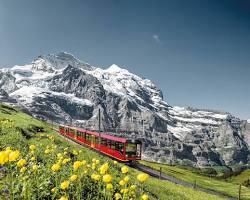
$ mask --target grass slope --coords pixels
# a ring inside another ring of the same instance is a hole
[[[250,169],[246,170],[240,173],[239,175],[230,177],[228,180],[230,182],[237,184],[241,184],[249,180],[250,180],[250,170],[248,170]]]
[[[52,194],[51,191],[51,185],[55,184],[52,179],[48,176],[50,168],[54,161],[51,156],[44,155],[44,149],[55,147],[56,153],[65,148],[70,149],[67,151],[80,152],[76,159],[83,159],[87,161],[87,163],[92,163],[93,158],[100,160],[100,163],[109,162],[114,182],[118,182],[122,177],[120,169],[123,165],[121,164],[114,166],[112,160],[93,151],[87,148],[72,144],[63,139],[50,129],[50,126],[46,123],[33,118],[30,116],[6,105],[0,104],[0,151],[10,146],[14,149],[18,149],[23,153],[22,156],[26,156],[29,160],[29,145],[34,144],[38,147],[36,154],[38,162],[44,163],[44,167],[38,168],[43,172],[40,172],[40,177],[35,178],[32,179],[32,173],[29,174],[28,180],[33,184],[37,184],[38,186],[34,188],[34,192],[42,193],[47,199],[58,199],[58,193]],[[149,195],[149,199],[173,200],[218,200],[223,199],[216,196],[211,195],[171,183],[167,181],[162,181],[151,177],[140,190]],[[72,194],[80,188],[88,191],[90,196],[92,195],[91,199],[103,199],[102,197],[96,195],[102,195],[100,191],[102,186],[94,187],[96,183],[92,183],[90,179],[86,179],[86,183],[79,183],[79,187],[71,188],[66,196]],[[11,181],[10,177],[3,172],[0,172],[0,198],[6,199],[10,198],[4,194],[2,190],[9,186]],[[132,182],[136,182],[136,177],[139,172],[131,168],[129,171]],[[63,180],[69,173],[65,167],[64,172],[58,175],[57,180]],[[12,181],[17,183],[17,188],[20,187],[19,182],[25,181],[25,176],[20,175],[21,179]],[[23,199],[29,199],[28,196],[22,196],[17,191],[16,197]],[[47,134],[53,138],[41,136],[41,132]]]
[[[209,189],[220,192],[233,197],[238,197],[239,185],[239,181],[237,181],[237,176],[234,181],[228,182],[230,181],[219,180],[198,174],[192,171],[176,166],[171,166],[163,164],[154,163],[143,161],[139,161],[143,164],[157,170],[160,170],[160,166],[162,168],[162,172],[166,174],[191,183],[195,183],[199,186],[204,188]],[[250,188],[242,186],[241,191],[241,199],[250,199]],[[245,175],[249,177],[250,174],[248,170]],[[238,177],[239,180],[243,177]]]

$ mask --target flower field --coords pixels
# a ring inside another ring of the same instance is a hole
[[[0,105],[0,199],[58,199],[62,200],[73,199],[88,199],[97,200],[102,199],[110,200],[117,199],[129,200],[138,199],[145,200],[149,199],[176,200],[196,200],[201,199],[216,200],[221,198],[181,186],[178,186],[169,182],[158,180],[107,157],[90,150],[90,149],[69,143],[52,131],[48,124],[35,119],[13,108],[4,105]]]
[[[45,146],[43,144],[37,145],[31,144],[28,149],[17,150],[12,147],[7,147],[0,152],[0,162],[2,173],[6,180],[7,185],[2,185],[2,189],[5,193],[2,198],[13,199],[20,197],[24,199],[59,199],[63,200],[70,199],[100,199],[125,199],[139,199],[148,200],[148,194],[144,192],[145,183],[148,178],[148,174],[139,173],[135,179],[131,177],[128,167],[118,165],[117,161],[109,162],[104,162],[94,158],[90,159],[85,157],[83,151],[69,148],[70,147],[62,148],[55,144],[52,136],[41,134],[38,137],[47,137],[54,144]]]

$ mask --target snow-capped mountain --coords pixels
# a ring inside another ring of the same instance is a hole
[[[163,98],[161,90],[157,88],[152,81],[140,77],[114,64],[106,69],[95,67],[81,61],[68,53],[63,52],[58,54],[51,54],[39,57],[29,64],[0,70],[0,101],[13,103],[27,110],[35,116],[44,119],[51,120],[61,123],[71,123],[91,129],[98,129],[98,110],[101,109],[101,126],[104,131],[119,131],[130,136],[143,138],[145,142],[144,158],[162,162],[172,162],[189,163],[200,166],[217,164],[222,165],[228,165],[240,162],[244,163],[248,162],[250,139],[250,124],[235,117],[228,113],[210,110],[170,106]]]

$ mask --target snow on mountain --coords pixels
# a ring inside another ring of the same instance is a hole
[[[32,104],[35,100],[34,98],[38,96],[41,98],[46,98],[46,96],[58,96],[63,97],[69,101],[72,102],[76,103],[80,105],[84,105],[93,106],[92,102],[90,100],[86,99],[82,99],[77,97],[73,94],[69,94],[61,92],[54,92],[47,89],[33,86],[23,86],[23,87],[17,90],[10,94],[10,97],[18,99],[20,102],[24,102],[26,104]]]
[[[189,109],[183,107],[179,107],[175,106],[176,107],[172,107],[169,111],[170,115],[172,115],[173,118],[179,121],[187,122],[200,123],[215,125],[220,123],[224,120],[226,120],[229,114],[224,114],[206,111],[201,110],[195,111],[193,111]]]
[[[250,119],[248,119],[247,122],[250,123]]]
[[[237,118],[228,113],[210,110],[170,106],[163,98],[162,92],[152,81],[140,77],[119,66],[114,64],[106,69],[95,67],[83,62],[66,52],[40,56],[30,63],[23,66],[15,66],[10,69],[0,69],[0,101],[10,102],[28,110],[35,116],[44,119],[53,120],[59,123],[70,123],[90,129],[98,129],[98,112],[100,108],[102,118],[101,128],[106,131],[119,130],[128,136],[131,132],[137,137],[143,139],[145,144],[144,157],[160,162],[176,162],[181,163],[187,160],[196,166],[233,164],[241,162],[246,163],[249,157],[250,133],[250,127]]]
[[[66,52],[61,52],[57,54],[51,54],[38,56],[33,62],[33,68],[39,70],[46,68],[47,69],[52,69],[52,70],[65,68],[66,67],[69,65],[77,67],[88,70],[92,70],[93,68],[92,66],[87,63],[85,63],[76,58],[71,54]]]
[[[97,68],[91,71],[86,72],[90,74],[97,78],[102,84],[105,90],[111,93],[116,94],[120,96],[126,96],[130,101],[134,101],[142,103],[149,103],[152,108],[156,109],[167,109],[168,105],[163,99],[161,91],[148,79],[143,79],[138,76],[131,73],[128,70],[120,68],[120,67],[114,64],[109,67],[110,68],[105,69]]]

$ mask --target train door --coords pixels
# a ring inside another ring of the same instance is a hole
[[[95,135],[91,135],[91,147],[94,148],[96,143],[96,139]]]

